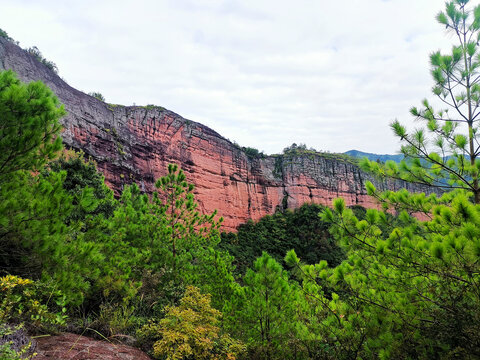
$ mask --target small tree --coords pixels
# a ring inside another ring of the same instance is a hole
[[[249,268],[243,279],[245,286],[238,289],[232,297],[231,301],[226,304],[224,312],[230,314],[228,321],[232,330],[247,343],[251,357],[257,359],[265,359],[265,360],[290,358],[293,353],[297,353],[299,357],[303,350],[299,348],[298,339],[302,326],[298,319],[303,306],[300,300],[300,290],[296,283],[289,280],[287,273],[276,260],[265,252],[255,262],[253,270]]]
[[[363,160],[362,167],[366,170],[414,182],[436,186],[445,189],[465,189],[472,193],[475,203],[480,203],[480,187],[479,183],[480,161],[480,144],[478,123],[480,119],[480,54],[479,50],[480,32],[480,5],[472,9],[466,8],[470,0],[457,0],[447,2],[445,12],[440,12],[437,16],[438,23],[443,24],[456,41],[449,54],[443,54],[439,51],[432,53],[430,57],[432,76],[434,80],[433,93],[445,107],[436,108],[427,100],[423,100],[421,108],[412,107],[411,114],[426,124],[426,129],[421,128],[409,133],[396,119],[391,125],[395,135],[402,141],[401,151],[407,159],[398,166],[392,161],[387,162],[385,168],[375,162]]]
[[[0,178],[19,170],[35,171],[40,169],[46,162],[54,158],[63,145],[59,134],[61,127],[59,120],[66,113],[57,98],[47,86],[40,82],[32,82],[28,84],[21,83],[12,71],[5,71],[0,73]]]
[[[212,214],[201,214],[198,210],[198,204],[195,200],[193,192],[194,186],[186,181],[186,174],[174,164],[168,164],[168,175],[159,179],[156,183],[158,193],[153,200],[161,210],[164,219],[163,247],[168,246],[170,255],[168,261],[172,266],[174,272],[184,283],[198,286],[204,291],[212,294],[214,306],[220,307],[222,302],[231,295],[235,284],[232,274],[232,258],[228,253],[218,249],[220,238],[219,230],[224,218],[214,219],[217,215],[216,209]]]
[[[99,92],[90,92],[87,94],[103,102],[105,102],[105,97]]]
[[[115,202],[113,192],[104,182],[104,177],[102,173],[97,170],[96,163],[91,159],[86,159],[83,152],[68,151],[59,158],[53,161],[48,164],[48,169],[55,172],[66,171],[66,177],[62,187],[73,197],[74,210],[70,216],[70,221],[84,220],[88,214],[95,215],[102,214],[106,219],[112,215],[115,208]],[[92,204],[84,204],[88,197],[90,201],[97,200]],[[86,192],[90,192],[92,196],[86,196]],[[80,206],[83,200],[84,206]]]
[[[214,219],[216,211],[209,215],[202,215],[197,211],[198,204],[195,202],[193,193],[194,185],[187,183],[185,173],[174,164],[168,164],[168,174],[157,181],[156,186],[159,190],[159,199],[164,202],[164,207],[167,223],[172,256],[175,262],[180,251],[187,252],[200,245],[204,245],[215,239],[215,246],[220,240],[218,230],[224,218],[221,218],[217,223]]]
[[[32,56],[41,63],[45,65],[48,68],[56,73],[58,73],[58,68],[55,63],[51,61],[46,59],[41,52],[36,46],[34,46],[25,50],[28,54]]]

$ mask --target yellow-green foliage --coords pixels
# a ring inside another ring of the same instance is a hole
[[[0,360],[19,360],[30,359],[34,358],[37,354],[35,353],[31,353],[32,343],[31,341],[17,350],[14,347],[13,341],[10,341],[0,344]],[[18,331],[22,330],[23,326],[19,325],[13,327],[7,326],[0,326],[0,338],[11,335]]]
[[[37,327],[41,327],[47,325],[61,325],[65,323],[66,316],[64,314],[66,310],[63,306],[64,299],[59,292],[48,288],[46,285],[16,276],[8,275],[0,278],[0,323],[26,322],[30,325]],[[52,313],[49,309],[47,304],[43,304],[40,299],[45,292],[49,292],[49,298],[52,302],[55,301],[54,305],[60,306],[61,310],[56,313]]]
[[[2,300],[0,307],[0,321],[3,323],[7,322],[9,319],[21,312],[21,310],[16,308],[18,304],[22,299],[22,295],[25,295],[26,292],[25,287],[33,282],[28,279],[23,279],[16,276],[8,275],[0,278],[0,285]]]
[[[211,307],[209,294],[201,294],[198,288],[192,286],[188,286],[179,306],[165,306],[165,318],[157,322],[151,322],[139,331],[140,337],[158,339],[153,346],[154,356],[158,358],[165,356],[167,360],[194,358],[198,359],[227,359],[232,360],[245,349],[243,344],[233,339],[227,334],[222,334],[220,326],[221,312]]]

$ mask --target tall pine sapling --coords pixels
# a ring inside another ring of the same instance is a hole
[[[179,248],[185,251],[189,251],[193,245],[201,245],[202,239],[210,241],[215,237],[218,244],[219,240],[218,230],[223,220],[221,217],[217,223],[214,219],[216,211],[209,215],[201,215],[197,209],[198,205],[195,201],[193,192],[194,186],[186,182],[186,177],[183,171],[174,164],[168,164],[168,174],[157,181],[156,186],[159,190],[159,199],[163,200],[165,208],[165,215],[167,219],[172,257],[175,260],[179,252]]]
[[[406,158],[398,165],[390,160],[384,166],[366,159],[361,162],[362,169],[417,183],[432,185],[444,189],[465,189],[472,193],[475,203],[480,203],[479,173],[480,169],[480,146],[478,126],[480,110],[480,53],[479,49],[480,31],[480,5],[470,9],[468,0],[457,0],[447,2],[445,11],[438,14],[437,19],[456,40],[449,55],[436,51],[430,55],[431,71],[434,82],[432,91],[440,105],[434,107],[430,101],[424,99],[420,108],[412,107],[410,111],[413,116],[425,124],[427,129],[421,128],[410,132],[397,120],[391,123],[391,128],[402,143],[401,152]]]
[[[65,110],[51,90],[41,82],[32,82],[28,84],[21,83],[12,71],[0,72],[0,181],[6,176],[18,170],[27,170],[34,171],[38,170],[48,161],[54,158],[63,145],[59,135],[61,127],[59,120],[65,114]]]

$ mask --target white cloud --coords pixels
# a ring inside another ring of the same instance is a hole
[[[0,26],[25,47],[35,45],[59,67],[60,73],[71,85],[84,91],[101,91],[109,102],[126,104],[157,104],[168,108],[190,119],[204,123],[226,137],[246,146],[253,146],[270,153],[277,152],[294,142],[324,150],[341,151],[352,149],[382,153],[395,152],[399,147],[387,125],[394,117],[409,123],[408,109],[430,94],[428,54],[439,48],[448,48],[450,40],[433,18],[443,7],[443,0],[354,0],[339,2],[300,0],[296,1],[250,0],[237,1],[219,0],[55,1],[1,0]]]

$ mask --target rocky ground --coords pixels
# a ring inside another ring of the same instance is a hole
[[[140,350],[126,345],[116,344],[112,342],[100,341],[76,334],[64,333],[59,335],[53,336],[41,337],[36,339],[36,347],[35,352],[38,354],[33,358],[36,360],[92,360],[96,359],[107,360],[150,360],[151,358]]]

